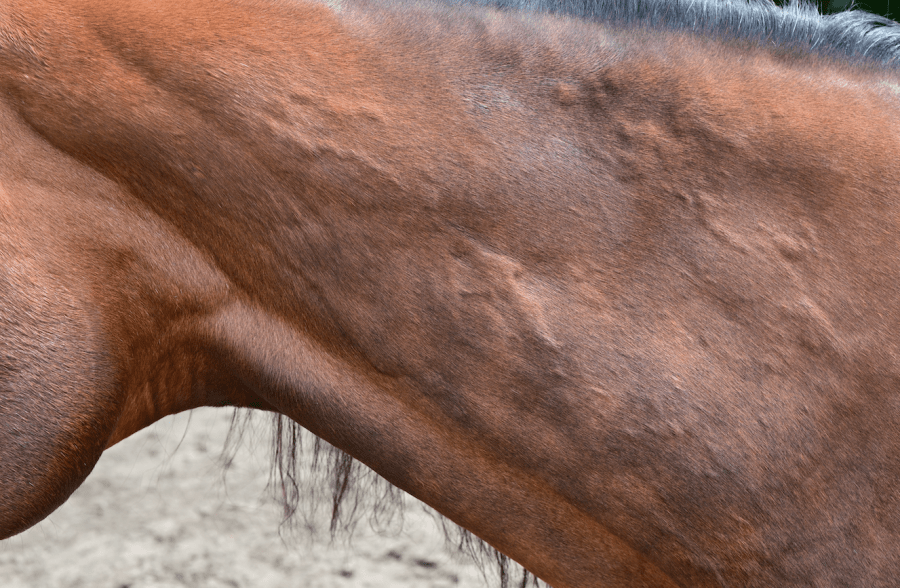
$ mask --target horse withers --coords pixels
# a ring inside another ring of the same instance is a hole
[[[5,0],[0,9],[0,537],[8,537],[42,520],[84,480],[104,449],[166,415],[200,406],[254,407],[287,416],[432,506],[557,588],[668,586],[893,586],[900,573],[900,175],[892,161],[900,146],[900,84],[897,27],[865,15],[823,19],[799,4],[784,12],[765,2],[595,2],[578,14],[567,5],[549,6],[559,14],[470,5],[356,0],[329,5],[273,0]]]

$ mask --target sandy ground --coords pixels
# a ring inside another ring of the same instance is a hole
[[[496,583],[486,581],[473,563],[451,554],[435,522],[411,497],[400,530],[395,522],[386,533],[376,533],[363,521],[349,541],[330,542],[326,518],[318,522],[319,532],[285,540],[278,534],[282,511],[264,491],[268,470],[267,443],[245,438],[224,481],[220,458],[231,415],[228,409],[205,409],[171,417],[107,450],[88,479],[61,508],[39,525],[0,544],[0,588],[216,588],[223,587],[361,588],[366,587],[479,588]],[[266,419],[257,419],[257,428],[264,429]]]

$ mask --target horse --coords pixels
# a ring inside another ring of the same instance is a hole
[[[203,406],[245,407],[274,413],[277,424],[303,427],[458,524],[554,587],[894,586],[900,572],[900,177],[893,156],[900,146],[900,29],[885,19],[854,12],[822,18],[806,3],[680,1],[553,3],[314,0],[3,0],[0,17],[0,538],[8,538],[48,516],[83,481],[105,449],[167,415]]]

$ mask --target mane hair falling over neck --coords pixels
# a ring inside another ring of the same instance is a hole
[[[822,17],[807,3],[677,1],[501,2],[214,0],[5,0],[0,11],[0,537],[10,537],[46,517],[84,480],[104,449],[167,415],[204,405],[273,413],[273,488],[291,518],[310,495],[299,468],[309,468],[331,489],[333,532],[351,529],[371,484],[382,484],[375,516],[398,504],[398,488],[420,499],[462,528],[459,544],[499,562],[501,584],[545,581],[555,587],[892,586],[900,575],[900,340],[900,176],[890,157],[900,142],[897,24],[857,11]],[[238,413],[233,438],[246,426]]]

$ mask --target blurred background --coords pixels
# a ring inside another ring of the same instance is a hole
[[[815,3],[820,7],[820,12],[828,14],[845,10],[852,6],[857,9],[864,10],[890,18],[897,21],[897,15],[892,13],[891,6],[892,2],[888,1],[879,2],[875,1],[832,0],[820,0]],[[775,4],[782,5],[786,4],[786,0],[775,0]],[[897,9],[900,0],[894,0],[894,10]]]
[[[362,517],[352,534],[332,540],[329,530],[330,508],[329,491],[313,497],[323,503],[292,532],[281,526],[282,510],[265,490],[269,472],[269,421],[267,415],[255,416],[239,446],[223,460],[222,451],[234,410],[208,408],[168,417],[105,451],[94,471],[66,503],[45,520],[24,533],[0,543],[0,588],[479,588],[498,585],[495,579],[486,580],[472,561],[453,556],[436,521],[419,501],[407,496],[403,517],[383,518],[372,526],[368,517]]]

